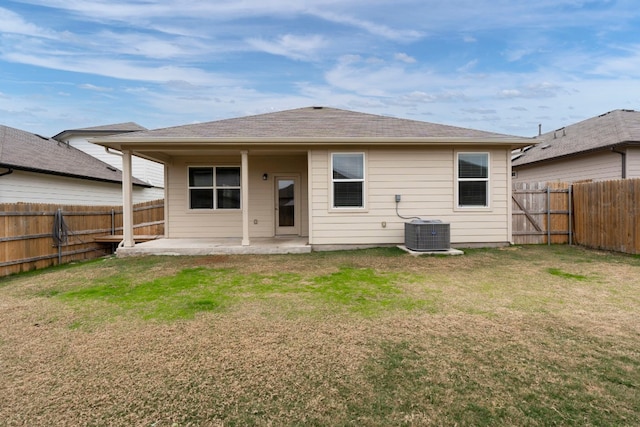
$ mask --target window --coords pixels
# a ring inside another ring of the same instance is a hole
[[[190,209],[240,209],[240,167],[189,167],[189,203]]]
[[[333,196],[333,208],[364,208],[364,153],[332,153],[332,174]]]
[[[489,183],[489,153],[458,153],[458,166],[457,170],[458,190],[458,207],[488,207]]]

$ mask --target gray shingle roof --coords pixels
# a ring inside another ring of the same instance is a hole
[[[125,123],[113,124],[75,129],[65,130],[53,136],[52,139],[61,141],[70,136],[78,134],[83,135],[93,135],[97,136],[102,135],[112,135],[146,130],[148,129],[133,122],[127,122]]]
[[[438,138],[476,138],[513,139],[518,137],[458,127],[356,112],[326,107],[307,107],[297,109],[237,118],[139,132],[107,138],[111,141],[116,141],[119,137],[139,140],[179,138],[253,138],[257,139],[298,138],[360,138],[365,137],[388,138]]]
[[[55,140],[10,127],[0,125],[0,165],[5,168],[11,168],[36,172],[94,180],[118,183],[122,183],[122,173],[115,168],[75,148]],[[134,184],[149,187],[147,183],[134,178]]]
[[[537,145],[527,150],[513,161],[513,166],[517,166],[595,150],[607,148],[626,143],[640,143],[640,112],[631,110],[615,110],[557,130],[543,134],[533,139]]]
[[[128,122],[124,123],[112,124],[90,127],[74,129],[80,131],[104,131],[127,132],[135,131],[148,130],[146,128],[134,122]]]

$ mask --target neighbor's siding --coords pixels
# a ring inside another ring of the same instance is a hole
[[[517,176],[512,180],[515,182],[572,182],[588,180],[599,181],[603,180],[620,179],[622,175],[621,165],[622,165],[621,155],[610,151],[601,151],[595,153],[584,155],[571,157],[537,164],[518,166],[514,166],[513,170],[517,172]]]
[[[402,199],[398,206],[400,215],[407,217],[417,216],[426,219],[438,219],[451,223],[451,240],[453,244],[480,244],[509,242],[509,203],[510,191],[507,166],[507,150],[502,149],[484,150],[461,149],[460,151],[490,152],[491,170],[490,209],[455,209],[454,174],[455,150],[451,148],[434,148],[429,149],[371,149],[366,152],[366,210],[361,212],[348,212],[331,209],[329,153],[336,151],[359,151],[350,149],[342,150],[316,150],[312,152],[312,170],[310,174],[314,193],[312,207],[312,245],[358,245],[399,244],[404,242],[404,223],[410,220],[399,218],[396,214],[395,194],[400,194]]]
[[[627,178],[640,178],[640,148],[632,147],[627,148]]]
[[[164,188],[164,165],[159,163],[155,162],[132,155],[132,175],[137,178],[149,183],[154,186],[160,188]],[[68,143],[72,146],[92,156],[121,170],[123,168],[121,155],[111,154],[105,151],[104,147],[89,142],[86,138],[78,137],[68,138]]]
[[[44,203],[74,205],[122,205],[122,188],[120,183],[110,183],[22,171],[14,170],[14,172],[0,178],[0,203],[15,203],[19,202],[32,203]],[[134,186],[133,196],[135,203],[164,198],[163,190]]]
[[[168,218],[170,222],[167,227],[169,238],[194,238],[201,237],[218,238],[242,236],[242,214],[240,210],[189,210],[188,205],[188,166],[218,166],[225,165],[240,166],[241,155],[233,156],[189,157],[179,158],[172,162],[168,170]],[[308,235],[307,160],[305,155],[274,155],[260,156],[249,154],[249,169],[249,237],[273,237],[275,230],[275,185],[274,176],[279,175],[299,175],[300,207],[301,235]],[[261,176],[268,173],[268,180],[264,181]]]

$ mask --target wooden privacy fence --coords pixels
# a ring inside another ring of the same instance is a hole
[[[512,232],[514,244],[555,244],[572,243],[573,237],[572,217],[574,208],[572,201],[572,189],[569,183],[551,182],[553,183],[516,183],[513,188],[512,195]]]
[[[575,211],[575,239],[578,244],[589,247],[616,251],[640,255],[640,179],[625,179],[620,180],[573,184]]]
[[[77,260],[95,258],[112,252],[112,245],[93,241],[101,236],[122,234],[122,206],[63,206],[47,204],[16,203],[18,204],[0,204],[0,277],[19,272],[41,268]],[[164,235],[164,200],[157,200],[134,205],[134,235]]]

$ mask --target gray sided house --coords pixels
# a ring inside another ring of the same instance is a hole
[[[0,203],[14,203],[18,202],[87,205],[122,205],[122,174],[120,170],[85,153],[65,143],[49,138],[6,126],[0,126]],[[140,201],[142,194],[150,185],[132,177],[132,189],[135,202]]]
[[[409,216],[450,222],[451,245],[502,245],[511,242],[511,150],[530,144],[530,139],[444,125],[375,115],[324,107],[310,107],[272,113],[93,139],[94,143],[120,151],[124,154],[125,201],[129,198],[130,157],[134,154],[166,164],[165,207],[165,241],[176,239],[237,239],[239,245],[250,246],[261,239],[293,236],[304,240],[315,250],[402,244],[404,240],[404,224]],[[127,222],[121,252],[134,248],[131,224]]]
[[[512,167],[514,174],[514,182],[557,182],[597,181],[640,177],[640,112],[629,110],[615,110],[539,136],[534,139],[536,144],[514,152]]]

